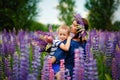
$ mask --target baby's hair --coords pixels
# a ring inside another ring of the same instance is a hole
[[[57,30],[58,33],[60,29],[64,29],[67,30],[68,34],[70,34],[70,27],[65,24],[64,24],[60,26]]]

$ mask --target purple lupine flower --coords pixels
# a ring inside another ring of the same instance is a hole
[[[84,60],[83,55],[84,51],[83,53],[83,48],[78,48],[80,49],[76,49],[75,52],[74,65],[75,63],[74,70],[73,74],[74,72],[73,76],[73,79],[78,80],[84,80]]]
[[[84,80],[98,80],[98,74],[97,65],[96,61],[93,56],[93,53],[90,52],[92,52],[91,49],[92,48],[91,45],[93,45],[93,41],[92,43],[90,37],[86,45],[86,59],[84,63],[85,63],[84,66],[84,71],[85,69],[84,74]],[[94,33],[97,34],[95,32],[90,35],[92,35],[91,38],[93,37]]]
[[[114,58],[113,57],[112,64],[112,79],[115,80],[119,80],[118,77],[119,79],[118,72],[118,68],[116,63],[116,59]]]
[[[86,62],[85,65],[86,69],[85,67],[85,78],[84,76],[85,80],[98,80],[98,74],[97,67],[96,60],[92,58],[89,58],[89,62]]]
[[[92,45],[93,41],[92,43],[93,39],[93,36],[96,35],[96,30],[94,29],[90,31],[89,34],[89,41]]]
[[[120,35],[119,37],[120,33],[120,30],[118,33],[118,45],[120,49]]]
[[[85,50],[86,55],[85,56],[85,60],[88,60],[89,56],[90,58],[90,53],[91,45],[89,44],[91,44],[90,40],[88,40],[86,45]]]
[[[97,33],[98,32],[94,29],[90,31],[89,34],[88,39],[89,43],[91,46],[92,48],[94,40],[93,39],[94,37]]]
[[[28,40],[28,36],[27,33],[22,37],[23,38],[22,41],[20,41],[20,78],[21,80],[27,80],[28,72],[29,72],[29,44],[27,40]],[[20,40],[21,40],[21,39]]]
[[[12,34],[11,32],[10,35],[10,41],[9,48],[9,52],[12,56],[14,54],[16,47],[16,43],[15,38]]]
[[[65,67],[64,63],[65,63],[64,59],[61,59],[60,62],[60,80],[66,80],[64,79],[68,76],[65,74]]]
[[[6,37],[7,33],[5,29],[2,35],[3,48],[3,51],[4,55],[7,55],[8,51],[8,46],[7,48],[8,44],[7,46],[7,38]]]
[[[112,36],[110,37],[112,37],[112,41],[113,45],[110,46],[112,46],[112,50],[110,50],[114,53],[112,53],[112,57],[116,56],[115,55],[115,53],[117,42],[116,33],[114,32],[112,32]]]
[[[4,63],[5,72],[5,76],[8,78],[9,77],[11,77],[12,73],[10,63],[8,59],[10,58],[7,58],[3,57],[2,59]]]
[[[51,59],[48,59],[49,64],[48,62],[49,66],[48,64],[49,68],[49,80],[54,80],[54,70],[52,68],[52,64]]]
[[[80,14],[75,14],[74,17],[78,24],[79,24],[83,26],[84,26],[84,24],[82,20],[82,16],[81,18]]]
[[[18,45],[19,45],[21,41],[22,41],[25,34],[25,31],[21,30],[19,30],[17,37],[17,41]]]
[[[19,56],[17,52],[13,55],[13,75],[12,73],[13,78],[11,79],[16,80],[20,80],[19,78],[20,76],[20,72],[19,74],[20,68],[20,64],[19,66],[20,63]]]
[[[120,61],[119,63],[120,59],[120,48],[118,47],[116,47],[115,58],[116,63],[117,67],[118,75],[120,75]],[[119,78],[120,80],[120,76],[116,76]]]
[[[109,33],[109,31],[106,35],[106,53],[109,53],[107,54],[112,53],[114,52],[114,41],[115,35],[114,37],[113,33]]]
[[[0,33],[0,56],[3,56],[4,55],[4,51],[3,48],[4,50],[3,45],[2,33]]]
[[[52,32],[52,25],[49,25],[49,32]]]
[[[35,76],[33,75],[35,74],[29,74],[27,78],[27,80],[37,80]]]
[[[116,38],[119,49],[120,47],[120,36],[119,38],[120,34],[120,31],[116,33]]]
[[[40,48],[41,51],[45,51],[45,46],[46,48],[47,42],[46,41],[41,38],[43,38],[45,34],[41,32],[40,33],[42,34],[39,34],[35,32],[32,36],[32,41],[36,43]]]
[[[15,47],[14,44],[17,41],[13,40],[13,36],[11,32],[8,33],[8,32],[7,32],[4,30],[3,34],[2,34],[2,41],[3,43],[2,42],[3,52],[4,52],[4,55],[9,55],[9,54],[13,54],[15,50]],[[15,41],[15,42],[14,41]]]
[[[42,75],[41,80],[54,80],[55,79],[54,70],[53,71],[52,66],[51,59],[47,56],[45,56],[44,61],[44,65],[42,71]]]
[[[49,57],[45,56],[44,61],[44,63],[42,71],[42,75],[41,80],[49,80],[49,63],[48,58]]]
[[[15,50],[14,51],[13,39],[13,35],[12,37],[11,32],[7,32],[4,36],[5,36],[4,39],[5,41],[4,42],[7,50],[6,55],[10,55],[8,54],[12,55],[13,54]],[[7,40],[7,41],[6,42],[6,40]]]
[[[94,51],[98,51],[99,49],[99,35],[97,31],[96,30],[92,30],[94,31],[90,34],[91,36],[91,42],[92,50]]]
[[[101,32],[103,31],[99,32],[99,40],[100,38],[99,43],[100,51],[105,52],[105,41],[106,35],[105,37],[105,32]]]
[[[34,46],[34,51],[32,65],[32,71],[31,71],[33,76],[37,79],[39,75],[37,74],[40,74],[41,64],[41,59],[40,61],[41,57],[41,52],[39,51],[41,51],[39,46]]]
[[[106,66],[109,68],[111,65],[112,61],[112,57],[114,50],[114,46],[113,37],[111,33],[109,32],[107,32],[106,35],[106,39],[105,43],[106,41],[105,45],[106,43],[105,47],[106,45],[105,50],[106,62]],[[108,73],[111,73],[111,71],[108,71]]]
[[[17,44],[17,40],[16,37],[17,39],[17,35],[14,30],[11,34],[13,37],[14,46],[18,45]]]

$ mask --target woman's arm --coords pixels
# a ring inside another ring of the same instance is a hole
[[[70,35],[67,39],[67,42],[65,44],[63,43],[60,44],[60,48],[65,51],[68,51],[70,47],[70,43],[72,38]]]
[[[52,61],[53,64],[55,61],[58,62],[62,59],[65,59],[67,54],[66,51],[63,50],[59,47],[58,47],[53,56],[51,61]]]

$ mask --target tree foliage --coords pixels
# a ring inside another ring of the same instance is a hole
[[[30,21],[28,20],[32,20],[33,16],[35,16],[37,14],[36,7],[37,4],[39,0],[0,0],[0,30],[3,30],[4,28],[12,30],[13,26],[14,27],[17,29],[21,29],[21,28],[25,29],[29,27],[25,25]]]
[[[58,4],[57,8],[60,12],[58,17],[60,21],[61,21],[67,24],[68,25],[70,25],[72,21],[73,15],[75,12],[74,13],[75,4],[75,0],[59,0],[59,6]]]
[[[112,22],[113,18],[113,15],[114,13],[117,9],[119,5],[120,1],[120,0],[86,0],[86,2],[85,6],[89,11],[88,19],[90,23],[90,26],[93,28],[105,30],[112,31],[110,30],[114,30],[114,27]]]
[[[39,22],[33,21],[34,20],[29,20],[26,25],[27,26],[31,26],[27,29],[29,29],[29,31],[35,31],[39,30],[44,31],[48,31],[48,30],[47,26]]]
[[[120,21],[117,21],[114,23],[115,31],[119,31],[120,29]]]

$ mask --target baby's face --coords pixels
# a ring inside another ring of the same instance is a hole
[[[68,35],[68,30],[62,29],[61,28],[58,32],[58,36],[61,41],[63,41],[68,38],[69,34]]]

